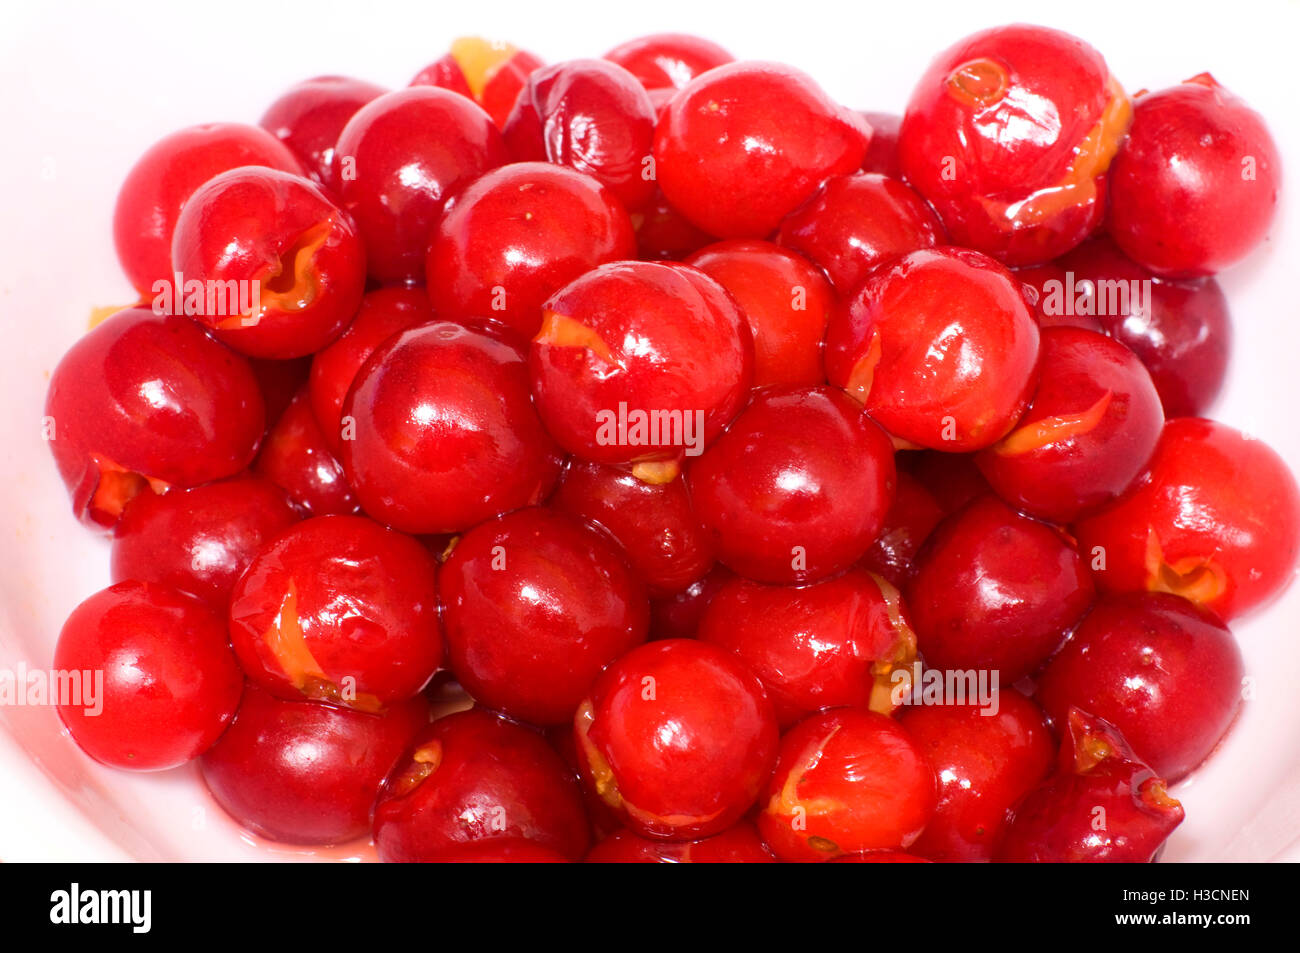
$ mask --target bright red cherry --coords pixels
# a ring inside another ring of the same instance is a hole
[[[558,443],[571,453],[595,462],[653,464],[656,474],[638,471],[651,479],[672,479],[682,454],[696,456],[722,431],[742,405],[752,377],[753,343],[745,318],[723,288],[700,271],[682,266],[642,262],[622,262],[601,266],[566,286],[545,304],[542,328],[532,342],[529,360],[533,391],[541,418]]]
[[[857,708],[836,708],[807,717],[782,737],[776,767],[762,797],[758,824],[761,835],[778,857],[789,862],[826,861],[845,854],[881,849],[900,850],[914,842],[934,812],[937,781],[921,750],[897,722],[878,713]]]
[[[1170,783],[1178,781],[1208,757],[1233,722],[1242,704],[1244,671],[1241,653],[1230,631],[1213,616],[1180,598],[1162,592],[1109,596],[1098,603],[1042,674],[1036,696],[1059,725],[1065,723],[1068,710],[1074,706],[1102,717],[1120,731],[1139,757]]]
[[[1282,166],[1277,148],[1262,117],[1205,72],[1172,88],[1137,97],[1132,127],[1110,173],[1111,202],[1107,230],[1126,255],[1158,274],[1170,277],[1192,277],[1212,274],[1248,255],[1265,237],[1277,211]]]
[[[156,283],[173,281],[171,252],[174,227],[187,200],[200,186],[219,173],[243,166],[264,166],[299,175],[303,171],[293,152],[263,128],[235,123],[217,123],[188,127],[164,137],[148,149],[130,170],[118,194],[113,219],[113,235],[118,257],[129,280],[142,295],[158,294]]]
[[[916,656],[916,636],[910,628],[898,590],[884,580],[859,569],[804,587],[772,586],[737,577],[722,585],[703,612],[697,638],[734,651],[762,681],[783,728],[820,709],[847,706],[867,708],[887,714],[895,708],[891,695],[896,683],[891,676],[898,669],[909,669]]]
[[[433,320],[434,315],[426,294],[419,288],[379,288],[366,293],[354,319],[339,338],[313,355],[310,372],[310,402],[323,436],[336,456],[342,455],[342,412],[346,396],[358,372],[372,353],[389,338],[406,329]]]
[[[654,153],[657,178],[667,200],[699,228],[721,238],[767,238],[783,218],[811,196],[825,179],[859,169],[872,133],[863,117],[837,104],[807,75],[782,63],[736,62],[714,68],[692,80],[667,106],[656,127]]]
[[[1041,332],[1041,377],[1030,406],[1013,431],[997,443],[977,454],[976,461],[996,493],[1024,513],[1056,523],[1069,523],[1082,512],[1095,510],[1120,494],[1144,468],[1159,438],[1164,419],[1159,397],[1145,367],[1128,348],[1094,331],[1056,326]]]
[[[1200,418],[1178,418],[1167,422],[1147,469],[1120,499],[1074,525],[1081,551],[1091,563],[1098,586],[1106,592],[1146,591],[1174,593],[1201,605],[1227,621],[1272,599],[1292,581],[1300,552],[1300,490],[1285,462],[1268,446],[1225,425]]]
[[[626,829],[617,831],[601,841],[587,855],[585,863],[776,863],[775,858],[762,842],[752,823],[743,820],[725,831],[707,838],[693,841],[666,841],[644,837]]]
[[[759,680],[730,652],[706,643],[681,638],[650,643],[631,651],[606,668],[575,716],[575,732],[583,779],[637,834],[673,840],[695,840],[722,832],[738,821],[754,802],[771,769],[778,741],[776,717]]]
[[[548,161],[591,176],[607,187],[628,210],[639,210],[650,203],[656,187],[651,155],[656,116],[655,108],[644,88],[631,73],[610,61],[593,59],[577,59],[537,69],[528,77],[502,130],[505,141],[515,161]]]
[[[432,676],[442,658],[434,559],[419,542],[364,518],[349,516],[324,516],[300,522],[271,541],[252,562],[235,588],[230,605],[230,636],[240,663],[249,677],[281,698],[300,700],[307,698],[374,713],[416,694]]]
[[[568,723],[602,668],[645,640],[648,628],[648,604],[644,586],[632,574],[615,545],[595,529],[572,517],[534,506],[479,525],[457,541],[440,569],[438,585],[450,665],[461,684],[479,703],[536,725]]]
[[[134,496],[143,491],[190,487],[237,474],[251,463],[264,431],[264,410],[258,383],[246,360],[208,336],[196,323],[182,316],[158,315],[144,308],[127,308],[92,328],[66,352],[52,374],[45,407],[47,437],[61,475],[71,495],[75,515],[92,525],[111,527]]]
[[[740,574],[763,582],[785,583],[811,582],[847,568],[860,558],[878,536],[893,498],[896,472],[889,438],[854,402],[834,388],[772,388],[759,391],[731,427],[686,473],[697,515],[714,540],[719,560]]]
[[[517,97],[532,72],[545,64],[538,57],[507,42],[491,41],[472,36],[458,38],[452,42],[449,53],[420,72],[408,85],[441,87],[464,95],[482,106],[499,128],[504,126]]]
[[[460,194],[438,224],[427,259],[427,287],[435,312],[459,319],[491,319],[502,322],[529,339],[537,333],[543,321],[542,304],[566,284],[599,265],[636,256],[636,242],[631,222],[615,194],[593,177],[543,162],[519,162],[488,172]]]
[[[559,472],[561,456],[533,409],[524,357],[513,342],[491,331],[442,321],[414,327],[393,337],[375,351],[357,375],[343,409],[342,459],[349,481],[367,514],[411,534],[458,532],[501,513],[540,501],[550,490]]]
[[[1181,804],[1167,793],[1165,782],[1135,756],[1121,735],[1103,720],[1071,708],[1062,727],[1065,731],[1057,773],[1019,804],[995,859],[1006,862],[1150,862],[1185,815]]]
[[[1132,104],[1098,52],[1077,37],[1045,27],[1018,24],[979,31],[955,44],[936,57],[915,88],[899,130],[898,157],[904,178],[934,205],[954,242],[1016,265],[1046,262],[1078,244],[1099,226],[1105,209],[1105,177],[1132,119]]]
[[[868,413],[897,440],[911,445],[954,452],[973,451],[997,442],[1010,431],[1030,400],[1038,374],[1039,330],[1016,281],[1006,269],[979,252],[945,247],[913,252],[875,271],[829,324],[826,341],[827,379],[864,405]]]
[[[805,256],[824,269],[841,295],[853,294],[873,269],[906,253],[943,244],[947,240],[941,223],[922,197],[902,181],[873,173],[857,173],[831,179],[815,194],[783,220],[775,240]]]
[[[291,150],[309,177],[318,184],[334,190],[337,184],[331,179],[335,147],[345,125],[359,109],[388,91],[384,87],[359,79],[331,75],[315,77],[293,85],[269,106],[259,121],[260,126],[270,132]]]
[[[1125,256],[1109,239],[1101,238],[1086,242],[1058,262],[1067,271],[1075,289],[1073,300],[1067,294],[1045,298],[1043,305],[1075,313],[1085,312],[1110,335],[1131,349],[1147,368],[1158,391],[1167,417],[1202,415],[1218,395],[1226,375],[1233,336],[1228,301],[1214,278],[1181,281],[1160,279]]]
[[[995,497],[985,495],[941,522],[918,555],[914,575],[904,591],[921,652],[932,667],[949,670],[1000,670],[1000,683],[1006,686],[1031,673],[1052,654],[1094,600],[1094,586],[1086,566],[1068,540],[1055,528],[1020,515]]]
[[[485,112],[464,96],[442,89],[420,86],[384,94],[358,111],[346,125],[336,146],[334,179],[345,210],[352,216],[364,240],[370,277],[392,283],[419,280],[423,275],[430,237],[442,215],[445,201],[481,174],[509,159],[499,132]]]
[[[253,467],[256,473],[280,487],[289,497],[294,506],[305,516],[360,513],[360,506],[346,478],[342,465],[332,452],[318,424],[305,388],[295,398],[269,431]]]
[[[1044,716],[1038,705],[1008,686],[995,694],[989,705],[972,702],[905,708],[899,720],[934,769],[938,782],[938,800],[934,814],[910,850],[935,861],[986,862],[992,859],[1010,819],[1012,807],[1047,778],[1054,765],[1056,748]]]
[[[76,675],[70,684],[81,689],[58,699],[59,715],[81,749],[96,760],[114,767],[144,771],[174,768],[200,755],[216,741],[236,712],[244,681],[231,651],[221,616],[204,602],[164,585],[129,580],[102,590],[81,603],[65,621],[52,659],[55,670]]]
[[[620,44],[605,54],[603,58],[615,63],[632,73],[647,90],[667,89],[674,90],[685,87],[694,77],[713,68],[733,61],[731,54],[716,43],[693,35],[678,33],[659,33],[640,37]]]
[[[198,596],[223,613],[235,583],[266,542],[299,520],[284,492],[268,480],[251,476],[242,476],[160,496],[147,492],[134,498],[115,527],[110,571],[114,582],[133,580],[162,584]]]
[[[754,386],[793,385],[814,386],[825,382],[822,355],[822,341],[828,320],[837,304],[834,288],[815,265],[800,255],[768,242],[753,240],[732,240],[709,245],[691,254],[684,262],[708,274],[732,295],[747,320],[755,344]]]
[[[221,807],[243,826],[261,836],[278,841],[305,845],[345,843],[368,834],[372,810],[381,785],[418,731],[429,722],[430,705],[422,696],[398,704],[380,716],[306,701],[284,701],[251,683],[245,690],[236,717],[218,742],[200,760],[203,780]]]
[[[562,760],[537,732],[484,710],[474,709],[442,717],[418,734],[387,780],[375,807],[374,836],[379,855],[385,862],[422,862],[457,858],[467,845],[477,841],[501,841],[503,845],[521,839],[534,847],[552,850],[571,860],[581,860],[587,850],[590,836],[579,789]]]
[[[630,470],[573,459],[568,463],[549,502],[549,506],[601,526],[621,545],[632,570],[658,596],[672,595],[700,580],[714,564],[713,546],[693,510],[685,481],[681,476],[664,483],[649,483],[636,477]]]
[[[218,338],[243,353],[265,358],[286,359],[310,354],[331,342],[353,318],[363,295],[366,269],[361,241],[350,218],[337,208],[317,186],[298,176],[269,169],[241,168],[220,174],[199,188],[190,198],[176,223],[172,247],[172,265],[184,279],[184,312],[214,331]],[[189,285],[196,280],[209,290],[214,286],[239,288],[238,294],[215,295],[209,291],[193,311]]]

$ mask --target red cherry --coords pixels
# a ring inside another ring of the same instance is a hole
[[[133,580],[162,584],[201,597],[221,613],[226,609],[232,590],[242,573],[264,544],[299,519],[282,490],[263,478],[243,476],[165,495],[139,494],[127,507],[115,530],[111,560],[111,575],[114,582]]]
[[[536,724],[548,725],[568,722],[603,667],[646,639],[649,607],[643,586],[631,573],[615,546],[596,530],[566,515],[535,507],[518,510],[498,520],[483,523],[460,538],[441,567],[439,585],[450,666],[468,692],[482,704]]]
[[[1014,689],[1004,688],[986,705],[968,703],[904,708],[899,721],[927,758],[939,781],[936,812],[910,850],[936,861],[986,862],[992,860],[1010,818],[1012,807],[1045,780],[1053,768],[1056,748],[1041,709]]]
[[[902,119],[899,114],[867,111],[862,111],[862,116],[866,119],[872,130],[872,137],[861,167],[863,172],[874,173],[895,178],[901,178],[901,172],[898,161],[898,137]]]
[[[360,513],[360,506],[347,481],[341,464],[331,451],[313,413],[308,394],[304,388],[268,432],[264,445],[254,463],[254,470],[286,492],[294,506],[305,516]]]
[[[760,581],[779,583],[811,582],[847,568],[862,557],[881,530],[894,494],[895,470],[891,445],[883,431],[851,400],[833,388],[770,388],[759,392],[726,433],[688,470],[688,482],[697,514],[713,538],[720,561],[738,573]]]
[[[379,716],[306,701],[284,701],[251,683],[246,689],[234,720],[221,738],[201,759],[202,778],[221,807],[244,827],[266,838],[296,844],[338,844],[359,838],[370,831],[372,809],[382,783],[417,732],[429,721],[429,703],[422,696],[399,704]]]
[[[303,170],[291,151],[264,128],[234,123],[217,123],[188,127],[164,137],[148,149],[130,170],[118,194],[113,217],[113,233],[117,254],[126,276],[142,295],[158,294],[157,282],[172,283],[173,276],[171,253],[174,227],[187,200],[201,185],[220,173],[243,166],[264,166],[299,175]]]
[[[144,771],[164,770],[178,766],[202,754],[219,738],[238,706],[244,681],[230,649],[221,617],[204,602],[164,585],[129,580],[102,590],[80,604],[64,623],[53,657],[55,671],[78,674],[81,692],[57,699],[59,715],[81,749],[100,762],[119,768]]]
[[[562,460],[558,449],[545,432],[530,399],[524,356],[512,341],[495,332],[438,321],[403,331],[375,350],[357,375],[344,406],[342,456],[348,479],[367,514],[412,534],[459,532],[498,514],[542,500],[554,484]]]
[[[508,157],[500,134],[488,115],[467,98],[442,89],[421,86],[384,94],[358,111],[345,126],[336,147],[334,179],[345,210],[352,216],[364,240],[370,277],[382,282],[412,281],[422,277],[430,235],[440,220],[446,200],[487,170],[506,163]]]
[[[1074,525],[1081,552],[1090,559],[1098,586],[1106,592],[1149,591],[1179,594],[1229,621],[1279,594],[1293,579],[1300,551],[1300,494],[1293,474],[1272,448],[1225,425],[1197,418],[1178,418],[1167,422],[1147,469],[1117,501]]]
[[[1140,96],[1135,103],[1132,128],[1110,174],[1111,201],[1107,229],[1125,254],[1158,274],[1169,277],[1194,277],[1212,274],[1248,255],[1265,237],[1277,211],[1282,162],[1264,119],[1205,72],[1172,88]]]
[[[786,861],[820,861],[869,850],[899,850],[913,843],[934,812],[936,785],[934,774],[919,748],[898,723],[879,713],[856,708],[837,708],[807,717],[782,737],[776,767],[764,793],[758,823],[761,835],[778,857]]]
[[[717,565],[700,580],[672,595],[651,599],[651,639],[684,638],[695,638],[702,615],[715,594],[733,575],[726,567]]]
[[[337,182],[332,180],[332,167],[336,144],[345,125],[359,109],[388,91],[383,87],[362,80],[341,76],[319,76],[298,83],[288,89],[268,107],[259,122],[260,126],[270,132],[290,149],[313,182],[337,191]]]
[[[825,179],[857,170],[861,164],[872,132],[863,117],[835,103],[808,75],[781,63],[737,62],[716,67],[692,80],[667,106],[656,127],[654,153],[657,178],[666,198],[700,229],[722,238],[767,238],[783,218],[811,196]]]
[[[307,698],[374,713],[416,694],[429,680],[441,661],[442,648],[437,619],[436,562],[417,541],[361,517],[323,516],[300,522],[271,541],[254,559],[235,588],[230,605],[230,637],[247,676],[281,698],[301,700]]]
[[[917,478],[900,468],[897,473],[894,500],[885,518],[880,534],[859,562],[861,567],[882,577],[896,587],[902,587],[911,577],[917,552],[933,530],[946,514],[945,510]]]
[[[648,90],[683,88],[696,76],[713,68],[733,61],[731,54],[717,44],[697,36],[679,33],[659,33],[640,37],[620,44],[605,54],[604,58],[628,70]]]
[[[460,37],[452,42],[450,52],[417,74],[409,85],[441,87],[464,95],[479,104],[491,117],[496,126],[503,127],[518,95],[532,72],[545,64],[538,57],[509,43],[485,40],[478,37]]]
[[[67,350],[52,374],[45,407],[51,450],[72,499],[74,513],[91,525],[112,527],[134,495],[150,489],[161,494],[171,487],[186,488],[237,474],[251,463],[264,430],[264,410],[257,382],[246,360],[212,339],[187,317],[157,315],[143,308],[127,308],[96,326]]]
[[[521,162],[490,171],[467,188],[447,211],[434,234],[427,260],[427,287],[435,311],[443,315],[501,321],[525,337],[535,336],[543,321],[542,304],[565,285],[598,265],[635,256],[636,247],[631,222],[617,198],[595,178],[542,162]]]
[[[650,643],[630,651],[605,669],[575,716],[575,733],[584,783],[618,813],[631,829],[645,836],[675,840],[697,840],[723,831],[735,823],[754,802],[771,769],[777,746],[777,721],[761,684],[732,653],[703,642],[676,639]]]
[[[380,858],[388,863],[487,858],[465,846],[477,841],[500,842],[499,849],[521,839],[533,849],[544,848],[576,862],[585,855],[590,839],[579,790],[561,759],[537,732],[477,708],[442,717],[418,734],[389,777],[375,806],[374,837]],[[526,855],[529,861],[545,859],[534,852]]]

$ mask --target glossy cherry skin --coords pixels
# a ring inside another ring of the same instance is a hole
[[[211,338],[188,317],[156,315],[145,308],[130,308],[115,314],[86,333],[64,354],[52,374],[45,407],[50,448],[72,499],[74,513],[88,524],[112,527],[131,498],[143,491],[190,487],[237,474],[251,463],[264,431],[264,408],[257,381],[246,360]]]
[[[820,190],[782,221],[775,241],[798,252],[823,267],[841,296],[854,293],[869,273],[879,265],[913,251],[946,243],[946,236],[938,218],[918,193],[900,180],[873,173],[859,173],[830,179]]]
[[[1172,88],[1140,96],[1135,103],[1132,129],[1110,175],[1111,200],[1107,229],[1121,249],[1133,260],[1167,278],[1210,275],[1245,257],[1264,239],[1276,213],[1281,183],[1281,157],[1262,117],[1204,72]]]
[[[366,271],[363,247],[354,224],[316,185],[301,177],[269,169],[243,168],[220,174],[199,188],[189,199],[176,224],[172,248],[173,267],[185,278],[185,311],[235,349],[256,357],[286,359],[310,354],[331,342],[350,323],[362,299]],[[191,282],[237,282],[254,290],[234,301],[211,296],[194,313],[188,289]]]
[[[1232,329],[1228,301],[1214,278],[1181,281],[1160,279],[1125,256],[1109,239],[1101,238],[1086,242],[1058,262],[1072,277],[1076,290],[1072,311],[1085,311],[1098,315],[1094,319],[1109,334],[1135,352],[1150,372],[1168,417],[1202,415],[1220,392],[1226,375],[1232,343]]]
[[[883,578],[896,587],[902,587],[912,574],[916,554],[930,534],[946,514],[945,510],[931,493],[918,479],[902,469],[898,469],[894,498],[877,539],[858,563],[861,567]]]
[[[1179,802],[1166,793],[1165,782],[1135,756],[1121,735],[1106,722],[1073,708],[1067,715],[1058,769],[1048,781],[1020,802],[995,859],[1006,862],[1150,862],[1166,839],[1183,820],[1184,812]]]
[[[593,177],[609,189],[628,210],[637,210],[649,205],[655,191],[655,177],[651,159],[656,113],[648,94],[632,74],[612,62],[594,59],[577,59],[540,68],[529,76],[502,130],[506,144],[515,161],[547,161]]]
[[[1159,396],[1145,367],[1128,348],[1100,334],[1079,328],[1057,327],[1042,331],[1039,384],[1030,406],[1013,431],[996,444],[978,453],[975,459],[992,487],[1004,500],[1031,516],[1061,524],[1069,523],[1082,512],[1094,510],[1120,495],[1144,468],[1160,436],[1164,418]]]
[[[632,73],[647,90],[667,89],[674,90],[682,88],[698,75],[713,68],[734,61],[732,55],[716,43],[693,35],[678,33],[659,33],[636,38],[620,44],[606,53],[603,58],[617,64]]]
[[[648,603],[645,588],[633,575],[615,545],[600,532],[577,519],[543,508],[525,508],[474,528],[457,541],[440,569],[438,584],[449,663],[461,684],[479,703],[537,725],[556,725],[570,721],[602,668],[645,640],[648,629]]]
[[[599,265],[636,256],[636,244],[632,224],[619,200],[595,178],[543,162],[519,162],[491,171],[469,186],[446,212],[434,234],[426,263],[427,289],[436,313],[455,318],[491,318],[510,327],[529,339],[541,328],[543,303],[566,284]]]
[[[1096,592],[1087,568],[1067,539],[1057,529],[1020,515],[992,496],[978,498],[940,524],[918,555],[914,575],[904,591],[921,652],[932,667],[950,670],[1000,670],[1000,684],[1009,685],[1032,672],[1048,658],[1090,606]]]
[[[753,386],[793,385],[812,386],[823,383],[822,342],[827,322],[837,303],[834,288],[815,265],[802,256],[768,242],[755,240],[731,240],[708,245],[685,258],[685,263],[708,274],[732,295],[748,322],[755,348]]]
[[[178,766],[202,754],[216,741],[236,712],[244,682],[229,645],[222,619],[208,604],[165,585],[128,580],[104,589],[82,602],[64,623],[53,655],[55,671],[81,673],[81,692],[58,700],[59,715],[81,749],[96,760],[113,767],[144,771],[164,770]]]
[[[441,717],[417,736],[386,782],[375,808],[374,836],[380,859],[386,862],[416,862],[436,860],[466,844],[484,840],[523,840],[576,861],[585,856],[590,837],[579,788],[561,759],[537,732],[479,708]]]
[[[221,807],[245,828],[271,840],[306,845],[345,843],[366,835],[370,831],[372,810],[382,783],[419,730],[430,721],[430,705],[422,696],[398,704],[380,716],[306,701],[285,701],[250,683],[246,689],[234,720],[216,745],[207,751],[200,761],[203,780]]]
[[[215,175],[242,166],[264,166],[299,175],[303,170],[291,150],[263,128],[235,123],[216,123],[188,127],[168,135],[149,148],[127,174],[117,197],[113,218],[113,236],[119,260],[128,279],[142,295],[157,294],[156,282],[171,282],[173,277],[171,254],[173,231],[185,203],[196,190]]]
[[[695,78],[666,106],[655,131],[654,155],[657,180],[669,202],[698,227],[721,238],[767,238],[783,218],[811,196],[825,179],[857,170],[861,164],[872,132],[863,117],[835,103],[807,74],[779,63],[738,62],[719,66]]]
[[[308,176],[316,183],[332,190],[338,185],[332,179],[333,158],[336,144],[345,125],[359,109],[388,91],[383,87],[363,80],[342,76],[328,75],[315,77],[296,84],[287,90],[269,106],[259,121],[260,126],[270,132],[290,149]]]
[[[644,208],[631,214],[637,241],[639,259],[673,261],[684,259],[692,253],[716,241],[716,239],[694,225],[669,203],[657,188],[651,202]]]
[[[1046,262],[1078,244],[1100,225],[1105,206],[1104,178],[1132,118],[1132,105],[1097,51],[1078,38],[1046,27],[1018,24],[980,31],[956,43],[933,60],[912,94],[899,132],[898,155],[904,178],[934,205],[954,242],[1016,265]]]
[[[911,846],[911,851],[935,861],[960,862],[986,862],[992,860],[1015,805],[1048,777],[1055,763],[1056,746],[1043,713],[1036,704],[1010,687],[1004,687],[987,708],[976,702],[905,708],[898,721],[925,755],[938,780],[938,799],[935,811],[920,837]]]
[[[342,411],[347,394],[358,372],[372,353],[389,338],[411,327],[433,320],[434,315],[426,294],[418,288],[381,288],[367,292],[354,319],[340,336],[312,357],[309,377],[310,403],[327,444],[336,456],[341,455]]]
[[[524,357],[514,343],[494,333],[449,322],[434,322],[403,331],[378,348],[359,371],[344,405],[342,459],[349,481],[367,514],[411,534],[458,532],[501,513],[540,501],[551,489],[560,469],[561,453],[544,431],[531,402]]]
[[[360,109],[344,127],[335,150],[333,179],[345,210],[352,216],[364,240],[369,275],[377,281],[394,284],[422,278],[430,236],[440,220],[445,201],[482,173],[506,162],[508,157],[499,132],[485,112],[465,97],[443,89],[422,86],[387,93]]]
[[[651,639],[692,638],[696,636],[703,613],[714,596],[735,575],[719,563],[703,578],[674,594],[651,599]]]
[[[605,669],[575,716],[575,736],[584,784],[616,811],[629,828],[643,836],[673,840],[697,840],[721,832],[736,823],[755,801],[772,768],[778,741],[777,720],[760,682],[732,653],[710,644],[684,638],[649,643],[630,651]]]
[[[133,580],[162,584],[200,597],[222,613],[241,574],[266,542],[296,522],[299,518],[283,491],[268,480],[253,476],[242,476],[186,490],[177,490],[161,496],[146,492],[134,498],[115,527],[111,560],[111,576],[114,582]]]
[[[760,390],[732,426],[688,471],[688,483],[697,514],[713,538],[719,560],[737,573],[759,581],[778,583],[812,582],[846,568],[861,557],[878,536],[893,498],[896,472],[889,438],[853,401],[831,387],[777,388]]]
[[[808,717],[782,736],[777,763],[762,797],[758,826],[763,839],[782,861],[815,862],[870,850],[898,850],[910,846],[932,816],[936,801],[936,778],[922,751],[897,721],[872,711],[852,707],[831,709]]]
[[[1188,774],[1210,754],[1234,721],[1242,704],[1244,668],[1241,653],[1230,631],[1209,613],[1176,596],[1160,593],[1109,596],[1101,600],[1045,669],[1038,683],[1037,698],[1056,722],[1062,725],[1071,706],[1095,713],[1119,730],[1141,760],[1172,784]]]
[[[666,483],[649,483],[636,477],[628,469],[575,460],[569,461],[549,502],[549,506],[602,527],[621,546],[631,568],[655,596],[673,595],[704,577],[714,564],[713,544],[694,513],[684,479],[680,476]]]
[[[533,340],[529,360],[533,393],[543,422],[561,447],[585,459],[606,463],[673,461],[685,454],[696,456],[718,435],[741,407],[753,375],[753,342],[745,318],[722,287],[701,272],[682,266],[643,262],[621,262],[601,266],[566,286],[546,303],[542,328]]]
[[[645,837],[626,829],[617,831],[599,842],[587,855],[585,863],[776,863],[775,858],[763,843],[752,823],[743,820],[725,831],[704,839],[692,841],[665,841]]]
[[[269,480],[285,492],[296,509],[304,516],[317,516],[360,513],[360,505],[347,480],[342,465],[332,452],[317,422],[305,388],[294,399],[279,419],[270,429],[253,467],[256,473]]]
[[[857,568],[843,574],[805,587],[771,586],[735,576],[718,590],[703,613],[697,638],[735,652],[763,683],[783,729],[820,709],[847,706],[869,708],[887,714],[892,710],[890,673],[910,666],[916,656],[916,637],[909,626],[898,590],[885,581]]]
[[[1119,500],[1074,525],[1081,552],[1090,558],[1097,584],[1105,592],[1147,591],[1175,593],[1201,605],[1228,621],[1270,600],[1292,581],[1300,552],[1300,495],[1294,475],[1272,448],[1225,425],[1200,418],[1178,418],[1167,422],[1147,469]]]
[[[874,173],[895,178],[902,178],[898,160],[898,136],[902,118],[899,114],[865,111],[861,113],[872,129],[872,137],[861,167],[862,172]]]
[[[977,252],[949,247],[915,251],[875,271],[829,323],[825,345],[828,380],[865,405],[867,412],[899,442],[951,452],[973,451],[997,442],[1011,430],[1028,403],[1038,378],[1039,330],[1014,278],[994,260]]]
[[[311,699],[374,713],[415,695],[428,682],[442,659],[442,640],[438,629],[434,558],[417,541],[358,516],[323,516],[300,522],[271,541],[253,560],[234,590],[229,611],[231,639],[242,667],[251,679],[278,696],[289,700]]]
[[[452,42],[450,52],[417,74],[409,86],[437,86],[462,94],[479,104],[489,115],[497,127],[503,127],[517,98],[529,75],[545,64],[538,57],[509,43],[485,40],[478,37],[460,37]]]

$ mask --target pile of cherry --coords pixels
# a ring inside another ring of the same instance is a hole
[[[1051,29],[1013,25],[971,35],[941,54],[924,73],[902,117],[847,110],[795,68],[733,59],[713,43],[680,34],[639,38],[597,58],[547,65],[517,48],[467,38],[398,92],[336,76],[302,82],[273,103],[259,125],[196,125],[155,143],[128,174],[115,210],[116,251],[141,301],[91,327],[53,371],[47,407],[52,449],[80,519],[112,534],[112,585],[76,607],[59,636],[55,667],[104,672],[103,713],[63,703],[64,724],[87,755],[116,768],[162,771],[195,759],[215,800],[246,829],[291,844],[342,844],[371,834],[385,861],[1151,860],[1184,815],[1167,788],[1203,762],[1242,706],[1244,665],[1227,623],[1280,593],[1297,566],[1300,502],[1292,473],[1270,448],[1200,414],[1217,395],[1229,357],[1229,313],[1213,276],[1263,241],[1278,202],[1279,156],[1262,119],[1208,75],[1130,99],[1089,44]],[[475,705],[434,719],[460,688]]]

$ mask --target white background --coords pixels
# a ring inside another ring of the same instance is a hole
[[[807,70],[844,103],[857,108],[900,111],[912,84],[935,53],[967,32],[1024,19],[1068,29],[1098,46],[1129,91],[1168,85],[1207,69],[1266,116],[1279,142],[1290,183],[1300,187],[1300,113],[1296,101],[1300,7],[1295,3],[1000,2],[958,3],[694,2],[410,2],[38,4],[0,3],[0,356],[0,460],[0,666],[47,665],[59,624],[77,602],[107,583],[107,546],[77,527],[37,430],[48,372],[85,324],[91,306],[123,303],[132,296],[113,254],[109,223],[117,185],[138,154],[160,136],[182,125],[219,120],[253,122],[284,87],[310,75],[341,72],[400,87],[464,33],[510,40],[550,60],[599,55],[620,40],[661,29],[694,32],[722,43],[739,57],[781,59]],[[61,733],[51,710],[0,710],[0,859],[295,857],[241,840],[185,770],[165,777],[128,777],[89,765]],[[1189,818],[1170,844],[1168,859],[1265,859],[1295,849],[1300,827],[1300,638],[1300,586],[1287,598],[1236,628],[1259,694],[1213,764],[1177,788]],[[1300,463],[1300,429],[1296,425],[1300,328],[1293,281],[1300,261],[1300,191],[1291,187],[1267,249],[1222,277],[1236,317],[1237,347],[1228,392],[1214,415],[1267,439],[1295,466]]]

